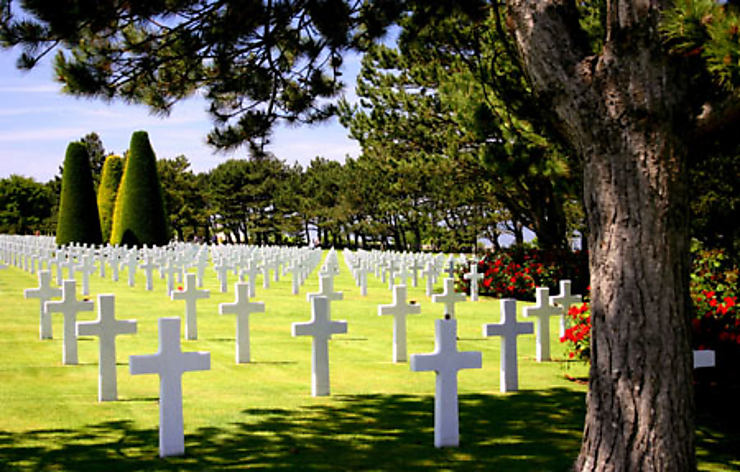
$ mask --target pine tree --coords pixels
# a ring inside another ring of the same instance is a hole
[[[64,245],[74,242],[81,243],[100,244],[102,241],[94,188],[86,146],[79,142],[71,142],[67,149],[64,166],[56,240],[58,245]]]
[[[157,171],[156,158],[149,141],[147,133],[143,131],[138,131],[132,134],[130,145],[130,150],[116,198],[110,244],[129,245],[165,245],[169,239],[161,187]]]
[[[109,155],[103,164],[101,181],[98,190],[97,199],[98,209],[100,220],[102,237],[104,242],[110,241],[116,197],[118,188],[122,178],[124,161],[120,156],[114,155]]]

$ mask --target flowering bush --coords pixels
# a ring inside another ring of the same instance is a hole
[[[534,300],[535,287],[540,286],[556,291],[559,279],[570,279],[575,293],[581,293],[588,284],[588,274],[587,255],[579,251],[550,251],[516,246],[493,252],[487,252],[478,264],[478,272],[484,275],[479,292],[480,294],[501,298],[515,298],[521,300]],[[464,279],[463,275],[467,268],[458,267],[456,281],[456,290],[469,292],[469,281]]]
[[[737,294],[738,268],[733,266],[722,250],[705,250],[697,246],[692,252],[693,259],[690,286],[690,291],[693,304],[692,330],[693,338],[693,348],[698,349],[707,349],[740,351],[740,311],[737,306],[738,299]]]
[[[692,252],[692,268],[690,286],[690,293],[693,304],[692,333],[692,344],[694,349],[712,349],[720,351],[730,351],[731,355],[740,355],[740,313],[737,292],[738,268],[732,265],[722,250],[706,250],[696,247]],[[569,314],[572,324],[560,341],[568,344],[568,357],[584,360],[590,360],[590,337],[591,324],[590,309],[587,302],[578,307],[571,307]]]
[[[572,359],[576,358],[585,361],[590,361],[591,325],[591,316],[589,303],[585,302],[579,306],[575,305],[571,307],[567,315],[570,319],[570,327],[566,329],[564,336],[560,338],[560,343],[568,343],[568,357]]]

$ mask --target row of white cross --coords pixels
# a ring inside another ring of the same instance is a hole
[[[49,313],[60,312],[65,315],[63,363],[76,363],[76,335],[97,335],[100,339],[99,400],[116,400],[115,357],[115,335],[136,333],[136,320],[115,320],[113,295],[99,295],[98,300],[98,320],[91,322],[77,323],[74,332],[76,312],[92,310],[92,302],[75,300],[75,280],[65,280],[61,292],[51,286],[51,273],[42,270],[39,274],[39,288],[26,290],[27,297],[48,298],[62,296],[61,302],[42,301],[40,331],[41,338],[52,337]],[[462,369],[482,367],[481,352],[461,352],[457,350],[456,339],[457,324],[454,318],[454,305],[467,299],[464,295],[454,292],[454,279],[446,278],[443,293],[432,297],[432,302],[445,303],[445,319],[435,321],[435,349],[433,353],[412,355],[410,364],[413,371],[433,370],[437,373],[435,404],[435,446],[440,447],[459,444],[457,392],[457,372]],[[160,349],[156,355],[130,357],[131,374],[157,373],[160,377],[160,454],[164,456],[184,453],[181,378],[183,372],[210,368],[210,353],[183,353],[180,348],[180,318],[162,318],[159,322]],[[321,271],[319,292],[306,296],[311,303],[311,321],[307,323],[294,323],[292,329],[293,336],[312,335],[312,394],[316,396],[330,394],[328,344],[332,334],[347,333],[347,322],[331,320],[330,301],[343,299],[341,292],[333,292],[333,278],[338,272],[337,254],[331,251]],[[502,323],[483,325],[483,336],[502,336],[501,373],[501,392],[518,390],[517,359],[517,335],[534,333],[534,324],[516,322],[516,300],[501,300]],[[538,288],[536,306],[524,308],[524,317],[535,317],[537,325],[537,361],[549,360],[549,320],[551,316],[563,316],[570,305],[580,302],[580,296],[570,294],[569,282],[561,281],[560,296],[549,296],[548,288]],[[237,363],[249,362],[249,313],[264,312],[264,304],[249,302],[250,284],[236,283],[236,302],[218,306],[221,314],[232,313],[237,315]],[[378,307],[378,315],[394,315],[393,362],[404,362],[406,358],[406,316],[420,313],[420,305],[406,302],[406,285],[393,285],[393,304]],[[208,290],[197,290],[196,274],[186,274],[185,290],[172,293],[172,298],[186,300],[186,339],[197,339],[195,304],[198,299],[208,297]],[[473,263],[469,274],[476,274],[477,263]],[[705,356],[700,352],[697,358],[700,364]],[[448,259],[451,274],[455,264]],[[566,327],[561,317],[561,331]]]

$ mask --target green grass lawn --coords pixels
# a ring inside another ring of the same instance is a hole
[[[265,301],[266,312],[250,316],[252,364],[235,365],[235,316],[218,314],[218,304],[234,300],[232,275],[228,294],[220,294],[214,271],[207,271],[206,287],[212,298],[198,302],[198,341],[182,341],[184,351],[210,351],[211,371],[186,373],[183,379],[186,456],[163,459],[158,458],[158,378],[153,375],[130,376],[127,356],[157,352],[157,318],[184,315],[184,303],[167,298],[164,280],[156,279],[154,292],[145,291],[143,274],[138,275],[135,288],[127,287],[125,272],[117,283],[94,276],[91,280],[91,294],[116,293],[116,318],[138,320],[138,334],[117,337],[119,402],[97,403],[97,338],[83,336],[78,343],[80,366],[62,366],[61,314],[53,314],[54,340],[38,340],[38,300],[24,300],[23,289],[37,286],[36,276],[12,267],[0,272],[0,470],[228,470],[235,469],[314,470],[460,470],[547,471],[567,470],[578,452],[585,408],[585,386],[564,377],[585,377],[588,369],[583,364],[564,361],[564,350],[555,339],[552,345],[555,362],[535,363],[534,335],[519,337],[519,393],[499,394],[499,338],[482,338],[482,323],[499,322],[499,300],[487,299],[457,305],[459,349],[483,351],[483,368],[459,372],[461,447],[440,449],[433,448],[433,372],[411,372],[407,363],[392,364],[392,317],[377,315],[377,304],[391,304],[393,294],[378,280],[371,276],[367,296],[362,298],[340,256],[341,275],[335,279],[335,289],[343,291],[345,300],[332,303],[332,319],[348,321],[348,334],[334,336],[330,346],[332,396],[319,398],[310,397],[310,337],[291,337],[291,323],[310,319],[310,307],[304,294],[319,289],[315,271],[296,297],[291,294],[290,275],[264,290],[259,279],[255,301]],[[700,415],[698,452],[702,470],[731,470],[740,467],[737,430]],[[443,314],[442,304],[432,304],[421,287],[409,289],[409,299],[420,302],[423,314],[408,317],[408,353],[432,352],[434,344],[434,320]],[[79,321],[96,319],[97,312],[80,314]],[[555,319],[550,329],[557,334]]]

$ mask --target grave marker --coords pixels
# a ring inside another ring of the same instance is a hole
[[[52,339],[52,322],[50,313],[46,310],[45,303],[53,298],[62,297],[62,289],[51,286],[51,271],[38,271],[39,287],[24,290],[24,296],[26,299],[31,298],[38,298],[40,303],[40,316],[39,333],[40,339]]]
[[[235,314],[237,323],[236,326],[236,363],[250,363],[250,347],[249,314],[257,312],[265,313],[265,306],[263,302],[249,302],[249,284],[238,281],[235,285],[236,299],[234,303],[223,303],[219,305],[219,315]]]
[[[91,274],[94,273],[96,268],[92,257],[88,254],[84,254],[81,258],[81,262],[75,266],[75,272],[81,272],[82,276],[82,295],[89,295],[89,279]]]
[[[518,390],[518,370],[517,347],[517,336],[521,334],[532,334],[534,329],[533,323],[529,322],[518,322],[516,319],[516,299],[502,299],[500,305],[502,323],[483,324],[483,335],[487,337],[492,336],[501,336],[500,377],[500,392],[512,392]]]
[[[153,272],[158,266],[155,262],[154,264],[151,254],[147,254],[146,258],[146,262],[140,265],[139,268],[145,271],[146,283],[146,290],[150,291],[153,290]]]
[[[715,352],[714,350],[693,350],[693,368],[702,368],[713,367],[716,365]]]
[[[94,305],[92,301],[81,301],[76,299],[76,280],[64,280],[62,288],[62,299],[59,301],[49,301],[44,304],[48,313],[56,313],[58,312],[63,314],[63,365],[74,365],[78,364],[76,328],[76,317],[78,312],[85,311],[93,311]]]
[[[292,323],[292,336],[312,336],[311,374],[312,380],[312,396],[326,396],[330,394],[329,364],[328,351],[328,342],[333,334],[343,334],[347,332],[347,321],[331,321],[329,317],[329,300],[322,296],[316,296],[311,299],[311,321],[306,323]]]
[[[117,400],[116,343],[116,336],[122,334],[135,334],[137,330],[137,320],[115,320],[115,296],[111,294],[100,294],[98,298],[98,317],[95,321],[87,322],[76,322],[77,336],[83,336],[87,335],[98,336],[99,340],[99,383],[98,402]]]
[[[210,297],[210,291],[206,290],[201,290],[197,288],[196,274],[186,273],[185,288],[183,291],[173,291],[171,295],[171,300],[185,300],[185,338],[188,340],[197,340],[197,308],[196,304],[198,299],[205,299]]]
[[[454,278],[445,278],[444,283],[443,294],[436,294],[432,296],[432,303],[445,303],[445,315],[449,315],[451,318],[455,318],[455,304],[467,300],[464,294],[455,292],[454,287]]]
[[[537,362],[547,361],[550,360],[550,316],[559,316],[562,312],[562,308],[554,306],[549,303],[549,287],[538,287],[536,290],[536,305],[533,307],[525,307],[523,311],[523,317],[536,317],[536,358]]]
[[[180,318],[160,318],[158,323],[159,327],[159,351],[152,355],[132,355],[129,359],[130,375],[149,374],[158,374],[160,379],[160,397],[159,402],[160,410],[159,443],[160,457],[179,455],[184,454],[184,430],[182,404],[182,374],[189,371],[210,370],[210,352],[182,352],[180,342]]]
[[[406,316],[412,314],[421,314],[421,307],[417,304],[406,304],[407,288],[405,285],[395,285],[393,295],[393,303],[390,305],[382,305],[378,306],[378,316],[391,315],[394,317],[393,328],[393,362],[398,363],[407,361],[407,353]]]
[[[565,331],[568,327],[569,322],[567,317],[570,307],[575,304],[581,303],[582,299],[581,295],[571,295],[571,280],[561,280],[559,283],[560,294],[554,296],[550,296],[550,303],[560,305],[563,309],[560,319],[559,337],[563,337],[565,335]]]
[[[478,301],[479,281],[485,278],[483,274],[478,273],[478,261],[474,258],[471,263],[470,272],[463,274],[464,279],[470,281],[470,300],[474,302]]]
[[[436,375],[435,398],[435,411],[434,444],[437,448],[459,445],[459,431],[458,388],[457,374],[460,369],[482,368],[482,352],[472,351],[462,352],[457,350],[457,325],[455,319],[437,319],[435,323],[435,351],[429,354],[411,354],[410,359],[410,367],[412,371],[435,371]]]

